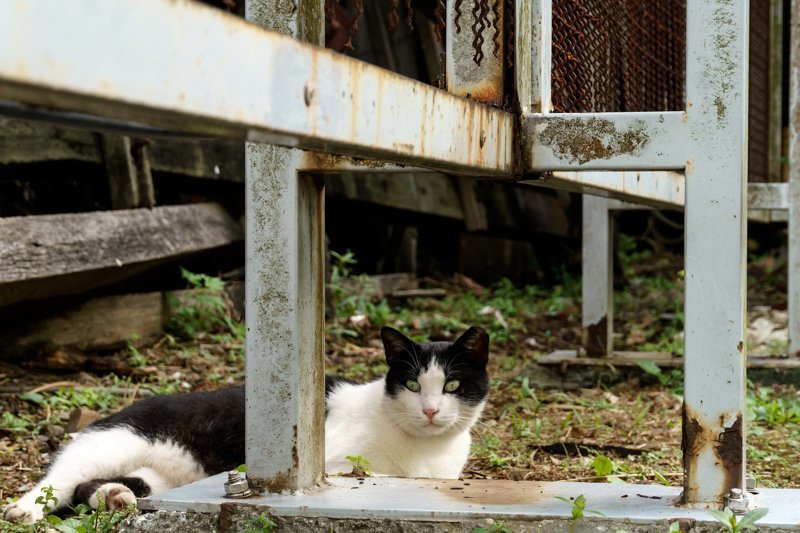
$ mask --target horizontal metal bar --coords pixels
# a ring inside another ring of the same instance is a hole
[[[685,200],[685,179],[682,173],[666,171],[628,172],[593,171],[569,172],[561,171],[543,175],[537,179],[525,179],[520,182],[524,184],[549,187],[610,198],[614,198],[654,207],[681,208]]]
[[[466,174],[500,177],[514,173],[514,116],[328,50],[315,47],[263,29],[221,11],[190,2],[75,0],[66,3],[43,0],[8,0],[0,3],[0,99],[30,105],[87,114],[202,136],[251,140],[360,157],[380,158]]]
[[[566,170],[679,170],[685,169],[691,146],[688,135],[687,116],[685,112],[650,112],[642,113],[527,114],[522,118],[524,173]]]
[[[748,194],[748,206],[751,209],[766,210],[789,210],[789,196],[788,183],[750,183],[747,190]]]

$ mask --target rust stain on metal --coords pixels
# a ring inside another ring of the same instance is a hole
[[[636,120],[625,130],[617,130],[613,121],[599,118],[593,118],[588,120],[576,119],[560,119],[549,117],[538,135],[541,144],[548,145],[559,158],[583,164],[600,159],[606,159],[621,155],[638,155],[650,142],[644,121]]]
[[[584,328],[582,334],[582,344],[586,352],[589,357],[603,357],[607,356],[609,351],[608,340],[608,327],[607,316],[603,316],[599,321]]]
[[[477,485],[467,484],[461,481],[453,480],[438,480],[437,485],[438,492],[453,500],[484,505],[522,505],[535,503],[544,499],[552,498],[540,483],[522,481],[518,482],[506,480],[486,480]]]
[[[302,170],[307,171],[346,171],[352,167],[360,167],[374,169],[384,168],[392,163],[371,159],[366,159],[343,156],[339,156],[327,153],[313,152],[308,151],[303,153],[303,163]]]
[[[682,416],[683,424],[682,441],[681,445],[684,463],[684,477],[688,484],[685,491],[691,492],[695,491],[699,488],[691,484],[699,477],[695,474],[699,466],[697,462],[703,449],[710,445],[716,459],[716,465],[723,470],[723,482],[717,491],[717,497],[720,502],[732,487],[742,488],[742,469],[744,458],[743,418],[741,413],[737,413],[732,424],[726,427],[726,421],[732,418],[721,414],[718,423],[712,425],[702,420],[700,416],[684,403]],[[688,495],[684,492],[684,499]]]

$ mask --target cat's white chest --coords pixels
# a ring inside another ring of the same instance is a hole
[[[383,405],[384,384],[381,380],[364,385],[344,387],[329,397],[329,412],[326,422],[326,473],[333,475],[339,472],[349,472],[354,464],[346,456],[360,456],[369,461],[372,472],[377,475],[387,475],[407,477],[458,478],[469,454],[470,444],[469,431],[430,437],[420,437],[409,435],[398,427],[397,423],[389,418]]]

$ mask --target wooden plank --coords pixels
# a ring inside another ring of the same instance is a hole
[[[28,300],[79,293],[119,281],[157,264],[190,254],[222,247],[242,240],[241,227],[215,202],[146,209],[4,218],[0,220],[0,298],[0,306]]]
[[[135,340],[137,345],[147,344],[161,337],[168,321],[177,311],[176,301],[183,305],[191,305],[199,296],[207,291],[202,288],[176,291],[139,293],[98,297],[34,320],[26,318],[19,321],[5,320],[0,326],[0,345],[5,346],[0,354],[13,352],[30,353],[31,349],[42,347],[54,348],[63,347],[87,351],[104,350],[125,346],[128,341]],[[242,320],[242,316],[236,317],[234,310],[243,306],[242,282],[226,283],[225,295],[236,320]]]
[[[71,160],[93,162],[100,162],[102,158],[96,135],[88,131],[75,130],[45,123],[0,117],[0,165],[9,164],[30,163],[44,161]]]
[[[326,193],[330,196],[368,202],[388,207],[461,220],[465,219],[458,188],[451,177],[436,173],[414,173],[410,172],[385,174],[377,173],[368,177],[343,174],[326,178]]]
[[[185,175],[198,178],[215,179],[244,183],[244,145],[240,142],[203,140],[197,141],[178,141],[161,139],[152,141],[148,147],[151,166],[154,171]]]

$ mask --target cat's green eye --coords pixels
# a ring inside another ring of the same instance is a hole
[[[406,382],[406,386],[410,391],[415,392],[419,392],[421,387],[420,388],[420,384],[417,381],[413,380],[409,380]]]
[[[461,383],[457,380],[453,380],[446,382],[446,383],[444,387],[445,392],[447,392],[451,393],[455,391],[459,388],[460,384]]]

